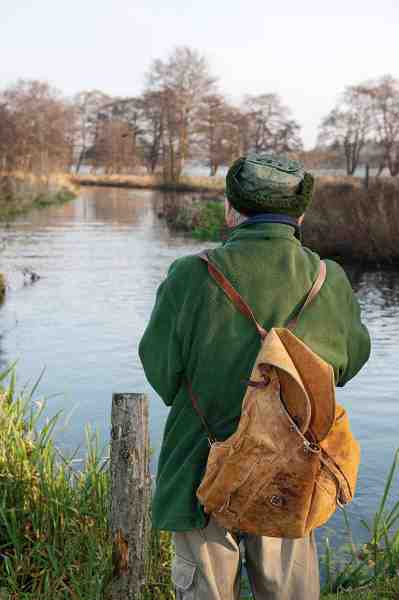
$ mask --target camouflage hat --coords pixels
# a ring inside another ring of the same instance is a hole
[[[226,196],[233,207],[242,214],[253,215],[266,212],[273,213],[282,213],[298,217],[305,212],[311,200],[314,186],[314,177],[309,173],[305,172],[303,165],[298,161],[270,154],[251,155],[237,159],[229,169],[226,178]]]

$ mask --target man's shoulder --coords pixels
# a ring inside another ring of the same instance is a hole
[[[197,271],[199,272],[203,269],[204,261],[200,259],[199,253],[182,256],[176,259],[172,262],[169,268],[168,272],[168,276],[178,276]]]
[[[204,262],[200,257],[199,254],[191,254],[178,258],[170,265],[167,276],[167,280],[169,285],[174,288],[184,286],[184,288],[195,286],[206,278],[207,274],[206,266]]]
[[[331,259],[321,259],[316,252],[312,250],[305,246],[302,246],[302,250],[305,252],[310,263],[316,266],[319,262],[321,260],[326,264],[327,274],[326,283],[333,286],[341,284],[347,287],[347,286],[352,287],[351,286],[345,271],[341,265],[335,261]]]
[[[339,286],[343,289],[352,291],[352,287],[345,271],[341,265],[335,261],[330,259],[323,260],[325,261],[327,268],[327,281],[331,286],[335,287]]]

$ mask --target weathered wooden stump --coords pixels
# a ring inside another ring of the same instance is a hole
[[[106,596],[110,600],[140,600],[140,591],[145,581],[145,553],[150,492],[148,413],[148,402],[146,396],[142,394],[125,393],[113,395],[111,423],[111,450],[110,454],[111,474],[111,508],[110,521],[113,543],[113,578]]]

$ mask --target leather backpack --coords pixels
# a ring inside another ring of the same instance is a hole
[[[210,442],[210,450],[204,475],[196,495],[207,513],[226,529],[279,538],[300,538],[327,522],[338,506],[348,504],[354,495],[360,456],[360,447],[350,430],[348,416],[344,408],[336,403],[334,373],[331,366],[314,352],[293,333],[299,318],[317,296],[326,278],[326,264],[321,261],[318,276],[297,316],[285,328],[273,328],[268,332],[257,322],[250,308],[218,268],[210,262],[207,252],[199,256],[207,262],[209,273],[237,308],[254,323],[262,343],[246,388],[238,429],[224,441],[215,440],[199,407],[197,398],[188,382],[189,391],[193,405],[205,428]]]

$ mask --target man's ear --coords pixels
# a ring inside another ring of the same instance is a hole
[[[305,214],[304,212],[298,219],[298,224],[301,225],[302,225],[304,220]]]
[[[230,203],[226,197],[224,201],[225,215],[225,221],[227,226],[230,227],[231,227],[231,219],[232,207]]]

